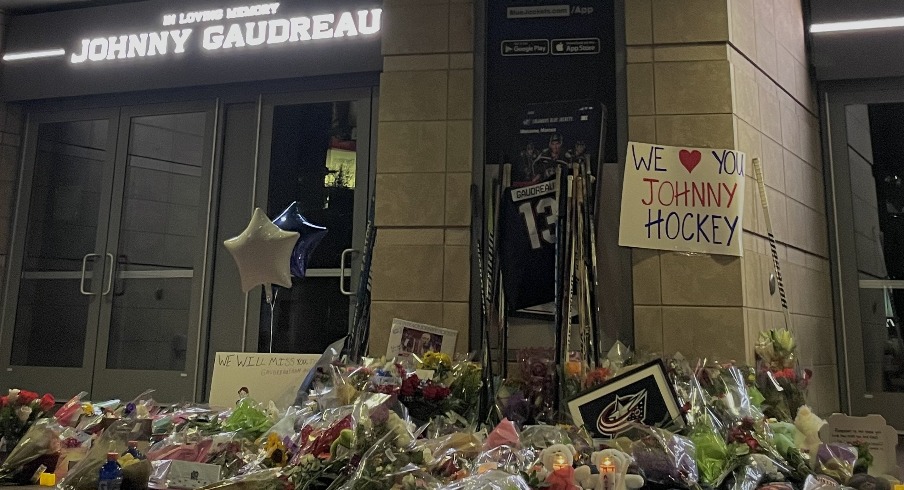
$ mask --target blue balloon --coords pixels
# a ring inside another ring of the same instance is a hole
[[[328,230],[324,227],[312,224],[300,213],[297,202],[292,202],[273,222],[276,226],[285,231],[298,232],[299,236],[290,259],[290,269],[293,276],[300,278],[305,277],[308,262],[314,250],[326,234]]]

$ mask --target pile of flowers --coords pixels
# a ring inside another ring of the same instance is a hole
[[[652,488],[751,490],[812,490],[845,485],[861,490],[888,489],[889,482],[867,474],[874,462],[867,445],[820,441],[819,430],[824,422],[802,403],[808,377],[797,362],[793,340],[780,330],[762,335],[755,368],[703,359],[691,362],[679,355],[666,359],[667,373],[683,411],[683,423],[659,422],[656,427],[633,423],[611,441],[592,440],[585,427],[571,425],[567,415],[552,410],[551,399],[558,371],[545,351],[526,351],[522,356],[522,379],[500,380],[494,412],[479,414],[483,370],[479,364],[436,353],[348,364],[337,361],[321,370],[305,404],[280,409],[264,401],[243,398],[235,407],[219,408],[195,404],[160,406],[146,392],[124,404],[118,400],[87,402],[78,394],[50,417],[39,417],[51,399],[38,399],[36,394],[18,391],[3,399],[3,421],[12,414],[20,427],[30,420],[30,427],[0,469],[0,483],[30,483],[38,468],[58,472],[61,490],[90,490],[96,488],[98,471],[110,450],[123,454],[124,486],[165,488],[171,484],[170,464],[177,460],[218,466],[221,481],[205,483],[206,490],[556,490]],[[564,370],[577,391],[598,386],[646,361],[618,344],[601,366]]]

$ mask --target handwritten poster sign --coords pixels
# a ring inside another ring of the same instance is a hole
[[[619,245],[633,247],[742,256],[742,219],[746,165],[746,154],[732,150],[677,147],[630,142],[627,149],[620,223]]]
[[[885,474],[900,477],[900,469],[897,465],[896,447],[898,439],[898,435],[895,429],[887,424],[885,419],[881,415],[873,414],[862,417],[849,416],[845,414],[835,413],[826,419],[826,423],[819,431],[820,439],[827,443],[836,442],[850,444],[860,442],[868,444],[870,453],[873,458],[873,463],[869,469],[869,474],[876,476]]]
[[[299,385],[320,358],[321,354],[274,354],[264,353],[218,352],[215,359],[209,401],[212,406],[232,407],[242,396],[249,396],[259,402],[266,403],[272,400],[280,408],[287,407],[294,401]]]

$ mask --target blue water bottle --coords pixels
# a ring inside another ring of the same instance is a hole
[[[137,460],[145,459],[145,457],[138,449],[138,441],[128,441],[128,448],[126,453],[131,455]]]
[[[107,462],[101,468],[99,472],[98,490],[120,490],[122,485],[123,478],[122,469],[118,461],[119,454],[116,452],[109,452],[107,455]]]

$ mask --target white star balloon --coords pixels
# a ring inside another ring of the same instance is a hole
[[[289,288],[293,285],[291,281],[290,260],[293,249],[299,237],[299,233],[285,231],[274,225],[260,208],[256,208],[248,225],[240,235],[224,241],[224,245],[234,258],[240,273],[242,290],[246,293],[258,285],[264,285],[268,303],[272,303],[272,284]]]

